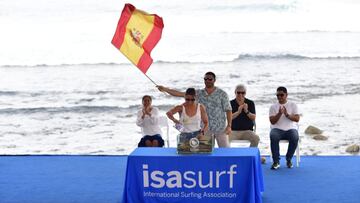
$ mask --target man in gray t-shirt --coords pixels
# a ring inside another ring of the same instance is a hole
[[[214,134],[219,147],[229,147],[229,136],[231,132],[232,116],[232,111],[228,96],[226,92],[219,88],[215,86],[216,77],[213,72],[207,72],[204,77],[205,89],[197,89],[197,96],[198,102],[204,105],[206,109],[208,115],[209,123],[209,131]],[[161,86],[157,86],[160,91],[164,91],[173,96],[184,97],[184,92],[182,92],[172,89]]]

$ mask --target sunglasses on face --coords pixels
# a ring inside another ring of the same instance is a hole
[[[277,97],[282,97],[286,95],[282,93],[281,93],[280,94],[276,94]]]
[[[204,78],[204,81],[212,81],[214,79],[212,78]]]
[[[195,101],[195,99],[193,99],[185,98],[186,101]]]
[[[238,91],[235,93],[239,95],[240,94],[245,95],[247,93],[244,91]]]

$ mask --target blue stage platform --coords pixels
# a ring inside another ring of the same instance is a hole
[[[32,156],[0,156],[0,203],[117,203],[121,200],[124,184],[127,156]],[[282,168],[276,171],[270,170],[269,157],[267,164],[263,165],[263,169],[265,188],[262,198],[264,203],[279,203],[283,202],[300,203],[308,202],[345,203],[353,203],[360,202],[360,156],[302,156],[299,168],[287,169],[282,162]]]

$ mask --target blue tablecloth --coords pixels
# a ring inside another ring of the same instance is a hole
[[[137,148],[129,155],[128,159],[123,199],[123,202],[137,203],[144,202],[231,202],[254,202],[258,203],[262,202],[261,193],[264,189],[262,170],[260,160],[260,156],[258,148],[215,148],[213,154],[201,154],[181,155],[177,154],[175,148]]]

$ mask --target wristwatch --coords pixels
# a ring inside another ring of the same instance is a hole
[[[245,114],[247,115],[251,112],[249,111],[245,112]]]

